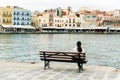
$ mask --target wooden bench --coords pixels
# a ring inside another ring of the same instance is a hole
[[[85,53],[71,52],[62,52],[48,51],[40,51],[40,58],[43,62],[44,60],[44,69],[46,69],[46,67],[50,68],[50,61],[63,62],[67,62],[80,64],[80,67],[78,64],[78,68],[79,72],[83,71],[83,64],[87,63],[86,58],[86,57]]]

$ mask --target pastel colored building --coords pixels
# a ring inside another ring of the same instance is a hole
[[[71,13],[68,14],[70,15],[63,16],[63,17],[65,21],[65,25],[63,26],[70,28],[80,27],[81,26],[77,23],[80,23],[80,18],[77,17],[75,13],[71,12]]]
[[[104,12],[106,13],[98,14],[97,15],[97,25],[100,26],[108,26],[110,23],[110,17],[111,17],[108,13]]]
[[[38,13],[34,12],[31,18],[31,22],[33,25],[34,26],[37,28],[47,27],[51,27],[52,26],[53,28],[53,14],[52,13],[54,12],[42,12],[44,13],[36,12]]]
[[[36,29],[32,27],[31,26],[31,14],[30,10],[24,9],[20,7],[16,6],[8,6],[4,7],[1,7],[0,10],[0,19],[1,31],[6,32],[20,32],[23,31],[21,32],[32,31]]]
[[[18,25],[25,26],[30,26],[31,24],[31,14],[30,10],[24,9],[20,7],[16,6],[13,7],[12,18],[12,25],[14,26]]]
[[[113,14],[111,15],[113,15],[110,20],[110,26],[119,27],[120,27],[120,10],[117,9],[112,12]]]
[[[96,21],[97,19],[96,14],[95,14],[90,11],[79,11],[75,14],[80,18],[80,26],[83,27],[95,27],[96,25]]]
[[[12,6],[8,6],[4,7],[1,7],[0,10],[0,25],[12,25]]]
[[[64,27],[65,21],[65,19],[61,17],[57,16],[55,16],[54,19],[54,25],[53,23],[54,27],[58,28],[56,27],[60,28]]]
[[[113,11],[113,16],[116,18],[120,19],[120,10],[117,9]]]
[[[38,26],[41,27],[39,26],[44,27],[49,27],[50,26],[49,21],[49,12],[45,13],[47,12],[42,13],[42,14],[38,16]]]

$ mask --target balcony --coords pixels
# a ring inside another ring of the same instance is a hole
[[[3,14],[2,17],[12,17],[12,14]]]

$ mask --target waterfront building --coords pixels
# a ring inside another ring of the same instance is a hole
[[[30,26],[31,24],[31,14],[30,10],[24,9],[20,7],[16,6],[13,7],[12,20],[13,21],[12,24],[14,26],[18,25],[25,26]]]
[[[12,25],[12,6],[8,6],[4,7],[1,7],[0,10],[0,25]]]
[[[1,11],[3,7],[0,7],[0,25],[2,25],[2,13],[1,12],[3,11]]]
[[[45,12],[40,13],[40,11],[37,15],[33,15],[31,18],[32,23],[31,21],[31,23],[38,29],[45,28],[54,27],[54,26],[53,22],[54,24],[53,20],[54,14],[55,16],[54,12],[45,11]]]
[[[64,28],[65,20],[63,17],[55,16],[54,17],[54,22],[53,26],[57,28]]]
[[[31,26],[36,27],[34,28],[38,28],[42,26],[40,25],[39,24],[39,20],[40,22],[39,18],[41,18],[39,16],[43,17],[41,16],[43,16],[41,12],[37,11],[33,12],[31,14]]]
[[[77,24],[80,23],[80,18],[77,17],[75,13],[71,12],[71,13],[68,14],[70,15],[63,16],[63,17],[65,21],[65,22],[64,26],[68,28],[72,28],[79,27],[81,26]]]
[[[92,10],[88,8],[84,7],[80,9],[76,12],[72,12],[71,6],[66,9],[62,9],[59,7],[60,8],[52,9],[48,9],[41,13],[37,11],[32,14],[31,21],[32,21],[31,23],[34,27],[38,29],[42,29],[50,31],[50,30],[52,31],[68,29],[71,30],[69,29],[73,30],[73,29],[77,31],[81,29],[83,29],[83,31],[86,31],[86,29],[91,31],[91,30],[94,31],[96,29],[100,29],[96,31],[100,31],[104,32],[110,24],[110,23],[114,21],[111,21],[111,14],[108,13],[108,12],[96,10]]]
[[[30,26],[31,24],[31,14],[30,10],[24,9],[20,7],[16,6],[8,6],[0,8],[0,25],[2,26],[1,29],[2,32],[17,32],[26,31],[24,32],[28,31],[32,31],[34,28]]]
[[[41,14],[38,16],[38,26],[41,27],[49,27],[50,26],[49,21],[49,17],[50,13],[49,15],[50,12],[45,12]]]
[[[30,10],[25,9],[21,8],[23,7],[13,6],[12,17],[12,26],[15,28],[13,30],[18,32],[19,31],[28,32],[26,31],[31,31],[35,28],[31,27],[31,14]]]
[[[83,10],[85,11],[79,11],[75,14],[80,18],[81,22],[80,20],[81,23],[80,23],[82,27],[96,27],[96,21],[97,19],[96,14],[95,14],[91,11],[87,11]]]
[[[113,16],[116,18],[120,19],[120,10],[117,9],[113,11]]]
[[[32,15],[31,18],[31,26],[35,27],[36,29],[38,26],[38,16],[36,15]]]
[[[110,25],[116,27],[120,27],[120,10],[116,9],[117,10],[114,10],[112,15],[114,16],[111,17],[110,24]]]
[[[98,10],[94,11],[96,13],[97,17],[97,23],[96,21],[97,25],[97,26],[101,26],[105,27],[110,25],[110,19],[111,15],[107,12],[101,11],[96,11]]]
[[[110,26],[113,27],[120,27],[120,19],[118,18],[116,18],[112,16],[110,19]]]

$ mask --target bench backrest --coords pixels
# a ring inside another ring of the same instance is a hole
[[[73,58],[77,57],[80,59],[78,60],[82,60],[81,61],[85,59],[86,56],[85,53],[71,52],[62,52],[48,51],[40,51],[40,58],[41,60],[52,61],[59,61],[63,62],[61,61],[66,62],[75,62],[79,61]]]

